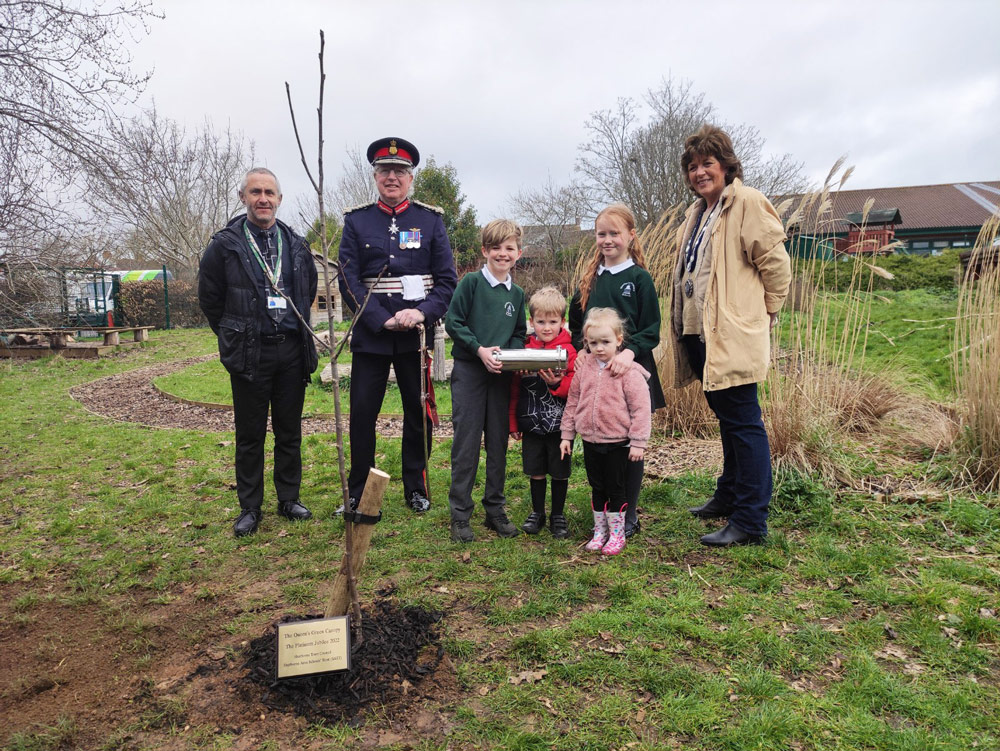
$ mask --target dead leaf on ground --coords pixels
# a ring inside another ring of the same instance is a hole
[[[536,671],[527,670],[509,678],[509,683],[515,685],[519,685],[523,683],[536,683],[540,681],[546,676],[548,671],[544,669]]]
[[[546,697],[540,697],[539,700],[547,709],[550,714],[554,716],[559,716],[559,712],[553,707],[551,700]]]
[[[889,644],[882,649],[875,652],[875,656],[884,659],[906,660],[908,656],[904,650],[896,645]]]
[[[462,553],[461,559],[463,563],[470,563],[471,561],[471,552],[467,551],[466,551]]]

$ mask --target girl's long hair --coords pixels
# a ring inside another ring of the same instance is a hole
[[[581,310],[585,311],[595,278],[603,257],[599,247],[596,247],[594,256],[587,265],[580,279],[579,286]],[[608,206],[597,215],[595,223],[606,215],[612,218],[618,223],[624,225],[630,234],[636,229],[636,222],[634,214],[626,205],[619,203]],[[647,269],[644,253],[638,235],[632,235],[628,248],[629,255],[635,264],[643,269]]]

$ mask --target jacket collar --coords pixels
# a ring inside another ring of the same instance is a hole
[[[377,205],[380,210],[386,214],[392,216],[399,215],[406,211],[411,205],[410,200],[407,198],[393,208],[384,203],[381,198],[377,201]]]
[[[731,205],[734,199],[735,192],[744,185],[739,178],[734,178],[733,182],[726,186],[720,198],[722,205],[720,213],[726,211]],[[690,218],[693,213],[705,205],[704,198],[698,198],[695,202],[691,204],[685,213],[686,218]]]

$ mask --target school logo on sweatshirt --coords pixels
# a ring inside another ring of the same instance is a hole
[[[506,302],[504,308],[506,317],[514,317],[514,307],[511,301]]]
[[[634,284],[631,282],[626,282],[621,285],[621,297],[629,297],[633,296],[634,290]]]

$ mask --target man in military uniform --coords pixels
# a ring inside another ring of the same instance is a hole
[[[233,219],[212,238],[202,258],[199,271],[199,303],[218,339],[221,362],[230,373],[234,409],[236,486],[241,512],[233,527],[236,538],[255,533],[260,522],[264,488],[264,451],[269,409],[274,437],[274,482],[280,515],[291,520],[308,520],[312,514],[298,499],[301,480],[301,420],[305,388],[319,360],[311,335],[293,311],[292,304],[307,320],[317,289],[317,269],[303,239],[275,217],[282,196],[275,174],[261,167],[251,169],[244,177],[238,195],[248,212]]]
[[[420,400],[421,379],[428,376],[421,366],[418,324],[424,324],[428,346],[432,346],[433,324],[445,315],[457,282],[454,260],[442,218],[443,210],[409,198],[414,168],[420,163],[417,147],[401,138],[382,138],[368,146],[367,159],[373,165],[378,201],[346,211],[339,253],[340,272],[339,285],[344,299],[355,312],[371,288],[372,294],[353,331],[350,412],[351,467],[348,484],[352,501],[359,500],[375,455],[375,425],[384,397],[391,364],[403,402],[402,477],[406,504],[416,512],[428,511],[423,437],[425,409]],[[429,419],[426,436],[430,442]]]

